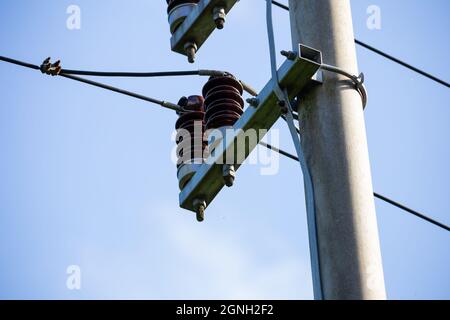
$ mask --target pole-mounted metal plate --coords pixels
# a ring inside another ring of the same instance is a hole
[[[195,43],[198,50],[203,44],[214,30],[216,26],[213,16],[214,16],[214,9],[220,7],[224,8],[227,14],[239,0],[201,0],[184,21],[177,29],[171,38],[171,44],[172,50],[181,54],[186,55],[185,45],[188,43]]]
[[[270,80],[258,95],[259,105],[256,107],[248,107],[241,117],[233,127],[235,133],[231,137],[227,136],[226,140],[223,144],[223,148],[211,155],[201,166],[196,173],[185,187],[180,193],[179,198],[180,206],[188,210],[195,212],[194,204],[195,200],[202,199],[208,206],[225,184],[223,179],[222,164],[218,164],[219,160],[223,159],[225,154],[235,152],[235,146],[242,140],[246,130],[251,129],[259,130],[264,129],[269,130],[280,117],[282,112],[277,104],[278,100],[274,91],[275,87],[273,80]],[[300,94],[315,82],[314,77],[318,71],[322,63],[321,52],[299,44],[299,52],[294,60],[286,60],[278,71],[280,87],[287,90],[290,99],[292,99]],[[246,159],[250,153],[261,140],[263,136],[257,135],[257,141],[249,141],[245,145],[245,150],[241,150]],[[238,169],[239,163],[234,167]]]

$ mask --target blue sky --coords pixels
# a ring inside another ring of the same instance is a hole
[[[206,222],[198,225],[193,215],[179,208],[176,169],[170,157],[173,146],[171,135],[177,115],[157,106],[60,78],[46,77],[34,71],[0,63],[0,298],[85,299],[148,298],[152,299],[279,298],[312,299],[302,177],[297,163],[281,157],[279,174],[261,177],[258,165],[244,166],[239,170],[235,187],[223,191],[208,208]],[[0,54],[39,64],[47,56],[62,59],[63,67],[77,69],[147,71],[209,68],[228,70],[260,90],[270,77],[263,0],[242,0],[230,14],[225,29],[214,34],[200,51],[195,65],[188,65],[184,57],[170,51],[168,27],[164,1],[145,0],[125,1],[50,0],[38,1],[17,0],[0,2]],[[359,67],[365,74],[370,97],[366,116],[374,189],[449,224],[450,150],[448,146],[450,111],[448,89],[358,47]],[[446,32],[450,27],[447,16],[450,6],[447,0],[422,1],[416,0],[352,1],[355,37],[448,80],[450,46]],[[392,299],[450,299],[450,238],[448,233],[377,200],[377,213],[388,297]],[[200,94],[205,78],[194,77],[165,79],[105,79],[101,81],[147,95],[176,102],[181,95]],[[284,10],[273,8],[278,49],[290,49],[289,16]],[[366,8],[373,3],[381,8],[382,30],[368,30]],[[66,9],[71,3],[81,7],[81,30],[68,30]],[[66,269],[70,264],[81,267],[81,290],[68,290]],[[283,123],[278,123],[282,147],[293,152],[290,136]]]

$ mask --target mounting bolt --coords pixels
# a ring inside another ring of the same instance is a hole
[[[205,211],[206,207],[206,203],[204,200],[200,199],[195,199],[193,202],[193,206],[196,212],[196,217],[198,222],[203,222],[204,220]]]
[[[234,165],[224,164],[223,167],[223,176],[225,184],[227,187],[231,187],[233,186],[236,174],[235,170]]]
[[[249,105],[256,108],[257,107],[258,107],[260,102],[259,99],[254,97],[255,98],[248,98],[246,101]]]
[[[279,53],[282,53],[280,54],[284,56],[289,60],[295,60],[297,58],[297,54],[296,53],[292,51],[287,51],[283,50]]]
[[[195,56],[198,48],[196,44],[192,42],[189,42],[185,44],[184,48],[186,52],[186,54],[188,58],[189,63],[194,63],[195,61]]]
[[[217,29],[219,29],[220,30],[224,28],[225,20],[226,22],[226,12],[224,7],[215,7],[213,11],[213,18],[215,22]]]
[[[288,107],[287,109],[286,101],[282,100],[279,100],[281,101],[277,101],[279,102],[277,103],[280,108],[282,113],[285,114],[288,112]]]

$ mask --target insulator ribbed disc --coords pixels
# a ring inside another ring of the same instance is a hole
[[[177,132],[177,139],[176,137],[177,148],[176,152],[178,156],[178,166],[182,164],[183,160],[187,161],[204,154],[204,151],[207,146],[207,142],[203,138],[205,130],[205,123],[204,119],[205,115],[204,108],[204,100],[202,96],[191,96],[187,98],[185,97],[180,99],[178,105],[182,107],[179,118],[175,125]],[[182,141],[187,133],[191,143]],[[182,160],[183,155],[190,154],[189,156]],[[182,132],[182,130],[186,130],[186,132]]]
[[[198,4],[200,0],[166,0],[167,4],[168,4],[167,13],[170,13],[172,9],[179,5],[189,3]]]
[[[244,105],[244,101],[242,97],[243,89],[241,83],[232,77],[228,76],[226,77],[213,77],[207,82],[202,91],[205,98],[205,107],[206,113],[205,115],[206,129],[213,129],[228,126],[233,126],[235,122],[239,119],[243,112]]]
[[[242,96],[243,92],[243,87],[239,81],[230,76],[224,76],[222,77],[211,77],[209,81],[207,82],[203,88],[202,93],[203,97],[206,97],[209,93],[210,90],[213,90],[219,86],[224,85],[231,86],[235,88]]]

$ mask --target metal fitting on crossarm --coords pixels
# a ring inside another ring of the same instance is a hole
[[[251,106],[256,108],[256,106],[257,108],[260,102],[258,98],[254,97],[252,98],[250,98],[246,99],[246,102]]]
[[[230,164],[224,164],[222,170],[224,180],[225,184],[227,187],[231,187],[234,185],[234,181],[236,176],[236,173],[234,165]]]
[[[215,22],[217,29],[219,29],[220,30],[224,28],[225,20],[226,22],[226,12],[224,7],[215,7],[213,11],[213,18]]]
[[[284,56],[289,60],[295,60],[297,58],[298,54],[292,51],[287,51],[283,50],[280,52],[282,56]]]
[[[202,222],[204,221],[206,206],[207,206],[206,202],[202,199],[195,199],[193,202],[193,206],[195,210],[196,214],[196,217],[198,222]]]
[[[186,52],[186,54],[188,58],[188,62],[190,63],[194,63],[195,61],[196,53],[198,48],[196,44],[193,42],[189,42],[185,44],[184,48]]]

